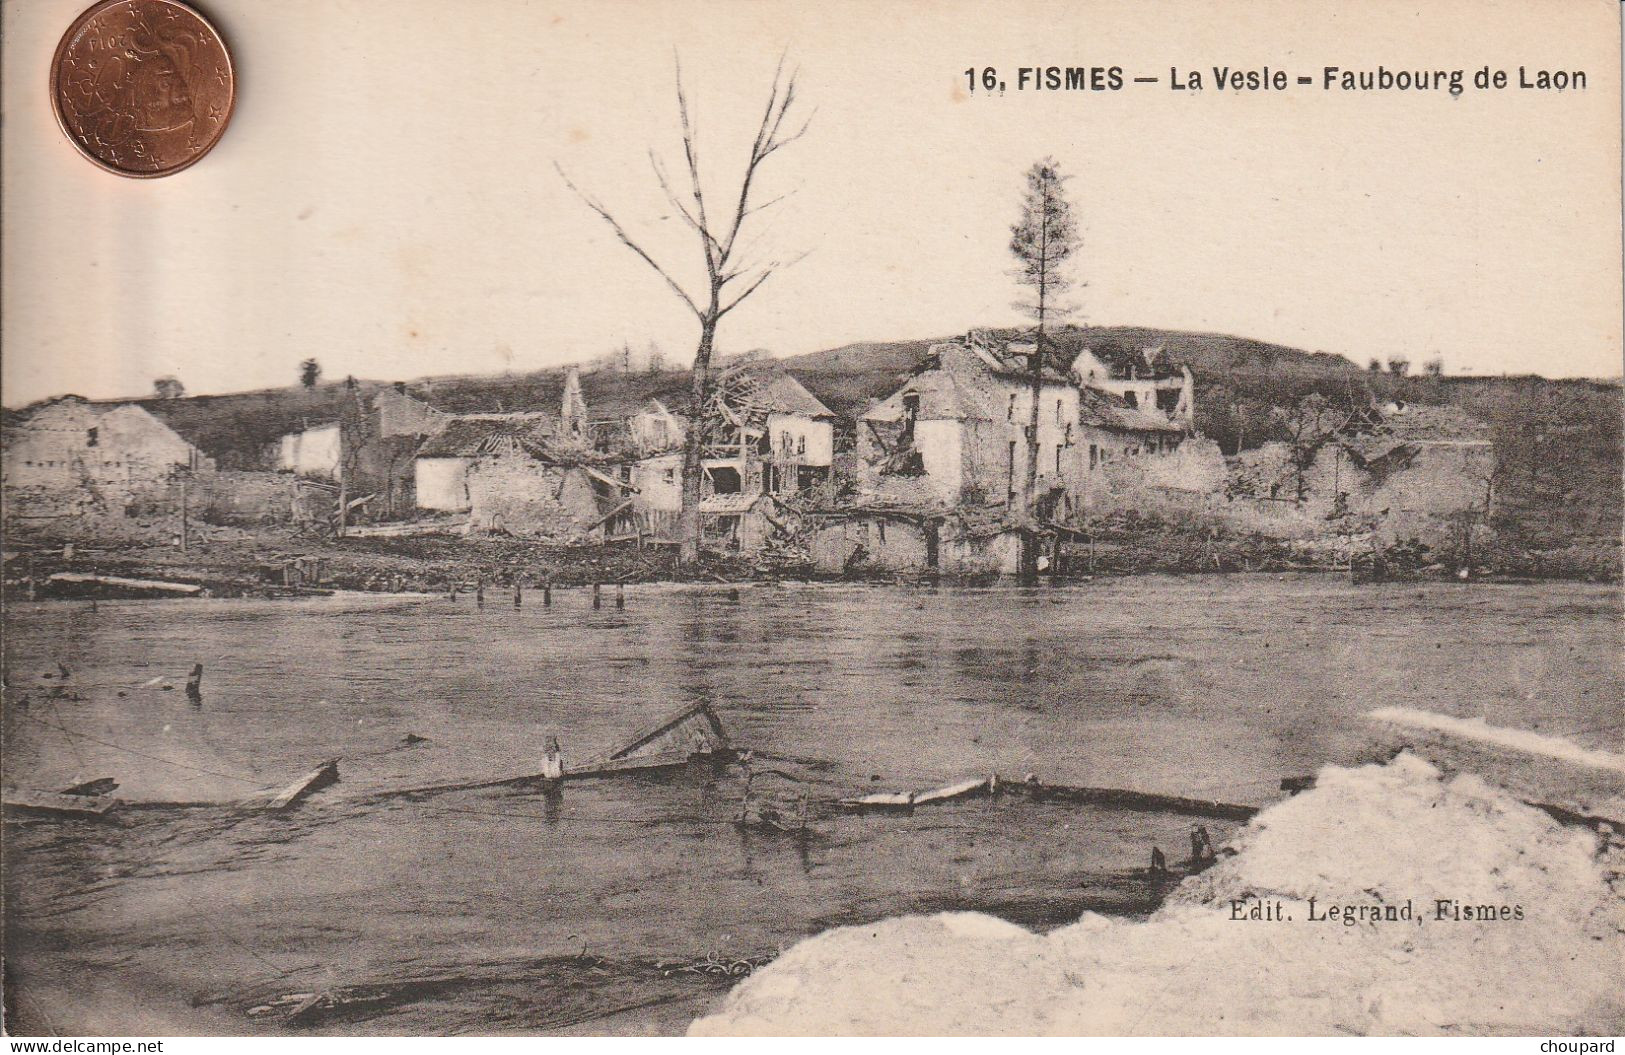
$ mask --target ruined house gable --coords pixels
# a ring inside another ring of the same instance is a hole
[[[382,391],[373,396],[373,408],[378,417],[377,432],[382,437],[413,435],[426,436],[439,430],[454,416],[406,393],[403,383]]]
[[[625,419],[625,430],[636,453],[644,457],[681,448],[686,435],[685,421],[656,399],[650,399],[643,409]]]
[[[814,419],[833,420],[835,416],[832,411],[807,389],[793,375],[783,372],[776,372],[757,377],[757,386],[768,409],[773,412],[803,416]]]
[[[956,421],[1002,421],[1008,417],[1007,397],[1012,387],[994,373],[995,360],[975,349],[959,343],[944,343],[932,347],[924,366],[900,388],[863,415],[863,421],[898,422],[911,415],[918,420]]]
[[[556,432],[554,420],[549,416],[538,412],[494,415],[468,415],[449,418],[438,431],[427,438],[417,451],[418,458],[473,458],[492,455],[524,453],[544,454]]]
[[[1181,434],[1185,430],[1163,417],[1131,407],[1122,397],[1110,392],[1086,387],[1080,391],[1080,424],[1125,434]]]
[[[1080,350],[1072,363],[1071,372],[1080,382],[1115,380],[1172,380],[1181,378],[1184,371],[1160,345],[1136,348],[1110,344],[1104,344],[1096,347],[1086,347]]]
[[[26,468],[69,468],[73,463],[96,464],[118,461],[121,466],[145,473],[163,473],[174,467],[209,469],[214,464],[164,422],[135,403],[95,403],[76,396],[64,396],[29,409],[7,431],[6,458],[9,469],[14,461]]]

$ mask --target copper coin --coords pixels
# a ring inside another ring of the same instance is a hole
[[[234,75],[229,55],[220,35],[200,14],[177,0],[104,0],[85,11],[62,37],[51,66],[51,94],[58,122],[73,145],[96,165],[119,175],[141,179],[168,175],[193,165],[218,142],[231,116],[234,99]]]

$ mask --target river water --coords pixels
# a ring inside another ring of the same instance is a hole
[[[1350,586],[1330,576],[1138,577],[1035,590],[837,587],[629,588],[626,609],[592,609],[585,591],[556,591],[553,603],[411,597],[15,604],[6,614],[5,783],[43,789],[111,775],[128,801],[204,806],[119,810],[103,820],[9,824],[4,833],[7,1011],[13,1030],[124,1033],[678,1031],[720,995],[722,983],[693,971],[662,978],[654,961],[762,956],[827,926],[950,907],[975,908],[1044,927],[1089,910],[1146,912],[1157,895],[1139,875],[1153,844],[1184,857],[1190,818],[996,798],[937,806],[908,817],[840,815],[825,804],[851,793],[927,788],[994,773],[1266,805],[1280,796],[1279,781],[1370,750],[1360,715],[1393,703],[1617,747],[1624,682],[1618,588],[1571,584]],[[568,783],[561,796],[513,786],[395,797],[380,792],[538,772],[544,738],[559,735],[568,760],[594,756],[669,711],[695,700],[710,700],[737,744],[757,750],[755,787],[814,802],[807,840],[737,830],[738,770]],[[229,804],[339,756],[341,781],[287,814],[245,814]],[[372,997],[330,1014],[289,1021],[298,994],[361,986]],[[201,706],[182,691],[193,662],[206,666]],[[1205,820],[1217,842],[1231,827]]]

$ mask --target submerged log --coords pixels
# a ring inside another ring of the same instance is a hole
[[[903,793],[877,793],[861,797],[840,799],[839,805],[847,809],[861,810],[876,809],[911,809],[914,803],[914,792]]]
[[[1024,782],[1008,784],[1005,788],[1013,794],[1026,796],[1036,801],[1071,802],[1147,812],[1160,812],[1227,820],[1249,820],[1259,812],[1260,807],[1123,789],[1048,785],[1030,779]]]
[[[917,806],[1008,792],[1038,801],[1070,802],[1150,812],[1161,812],[1228,820],[1247,820],[1258,812],[1258,807],[1123,789],[1045,785],[1031,777],[1020,783],[1002,783],[995,777],[972,780],[922,792],[878,793],[838,800],[838,805],[847,810],[876,810],[909,811]]]

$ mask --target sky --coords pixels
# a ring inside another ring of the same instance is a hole
[[[719,347],[791,355],[858,341],[940,336],[1019,320],[1007,246],[1027,166],[1049,154],[1061,163],[1083,240],[1073,266],[1078,321],[1228,333],[1366,359],[1442,357],[1449,373],[1621,374],[1619,7],[1610,0],[1404,3],[989,3],[545,2],[517,0],[217,0],[201,5],[226,37],[238,69],[238,106],[221,144],[197,166],[163,180],[122,180],[83,161],[54,125],[45,88],[51,51],[84,0],[5,4],[0,341],[6,406],[69,391],[94,398],[150,394],[153,378],[175,374],[193,395],[294,383],[300,360],[317,357],[327,375],[393,380],[436,374],[535,370],[655,342],[673,362],[691,358],[698,324],[677,299],[566,187],[554,165],[603,200],[656,257],[692,286],[700,276],[699,247],[659,192],[647,157],[652,147],[681,175],[672,63],[681,56],[713,203],[731,194],[779,55],[796,67],[810,130],[763,167],[762,198],[791,195],[746,224],[759,260],[800,258],[721,323]],[[1404,68],[1585,70],[1585,91],[1325,92],[1317,86],[1324,65],[1371,70]],[[968,92],[965,69],[1047,66],[1113,66],[1160,81],[1111,92]],[[1217,91],[1213,66],[1315,75],[1317,85],[1265,92]],[[1205,91],[1171,91],[1169,70],[1203,70]]]

